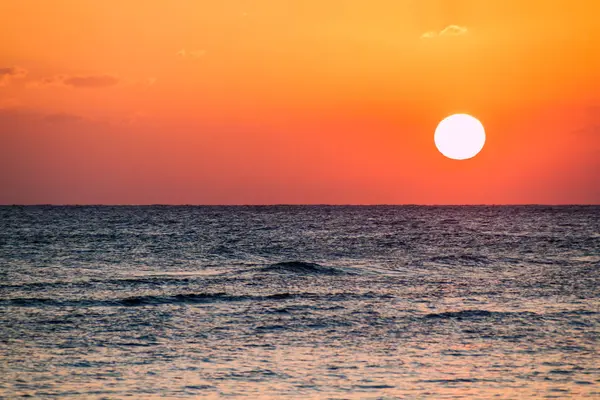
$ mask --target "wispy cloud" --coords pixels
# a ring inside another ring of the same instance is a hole
[[[175,54],[182,58],[187,58],[198,59],[204,57],[207,53],[207,51],[203,49],[195,50],[191,50],[181,49]]]
[[[57,75],[50,77],[46,77],[41,79],[35,83],[36,86],[55,85],[62,85],[77,88],[103,88],[113,86],[119,83],[119,78],[109,75],[95,75],[79,76]]]
[[[127,125],[135,125],[139,124],[147,119],[149,115],[147,113],[140,111],[138,111],[133,113],[126,116],[120,120],[121,123]]]
[[[64,75],[56,75],[54,76],[44,77],[40,79],[35,81],[32,81],[28,84],[31,86],[43,86],[62,85],[63,80],[67,77]]]
[[[119,79],[113,76],[107,75],[98,75],[94,76],[78,76],[68,77],[62,81],[64,85],[80,88],[100,88],[112,86],[116,85],[119,81]]]
[[[64,125],[76,123],[88,123],[92,121],[87,118],[79,115],[63,112],[49,113],[39,110],[23,106],[19,104],[19,105],[12,107],[0,108],[0,131],[3,126],[14,126],[17,121],[39,124],[38,123],[53,125]]]
[[[80,122],[84,120],[84,118],[78,115],[71,114],[67,113],[54,113],[43,116],[43,120],[48,123],[55,125],[60,124],[73,123]]]
[[[18,100],[14,98],[3,98],[5,99],[0,99],[0,110],[5,109],[12,109],[17,108],[21,106],[21,102]]]
[[[469,30],[465,27],[460,26],[456,25],[449,25],[441,31],[440,31],[439,35],[442,36],[456,36],[466,34]]]
[[[13,66],[11,67],[0,67],[0,86],[5,86],[9,84],[13,79],[19,79],[27,77],[27,70],[17,66]]]
[[[600,105],[590,105],[584,110],[583,115],[583,126],[575,131],[575,133],[583,135],[588,135],[592,137],[600,136]]]
[[[468,29],[465,27],[457,25],[450,25],[439,31],[428,31],[421,35],[421,39],[428,39],[445,36],[459,36],[468,33]]]

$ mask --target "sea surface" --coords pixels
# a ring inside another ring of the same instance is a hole
[[[398,206],[299,206],[179,207],[161,206],[85,207],[0,207],[0,398],[70,398],[103,399],[200,398],[301,399],[600,398],[600,206],[472,206],[450,207]]]

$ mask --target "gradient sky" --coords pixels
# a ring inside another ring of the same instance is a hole
[[[600,203],[600,2],[589,0],[218,0],[4,0],[0,2],[0,203],[109,204],[266,204],[281,203],[404,204]],[[436,149],[432,138],[438,121],[457,111],[477,116],[486,127],[487,143],[481,153],[469,161],[445,159]]]

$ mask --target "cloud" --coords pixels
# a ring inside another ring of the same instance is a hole
[[[55,113],[51,114],[44,115],[42,119],[46,122],[50,124],[56,125],[57,124],[74,123],[83,121],[85,119],[82,117],[77,115],[66,113]]]
[[[434,31],[430,31],[421,35],[421,38],[424,39],[433,38],[437,36],[438,34],[438,33]]]
[[[17,99],[13,98],[3,98],[5,99],[0,99],[0,110],[7,109],[13,109],[17,108],[21,106],[21,102]]]
[[[112,86],[116,85],[119,81],[119,79],[115,77],[108,75],[98,75],[94,76],[77,76],[69,77],[63,80],[63,84],[69,86],[80,88],[100,88]]]
[[[180,49],[176,54],[181,57],[183,58],[187,58],[198,59],[204,57],[207,53],[207,51],[203,49],[196,50],[192,50]]]
[[[600,105],[591,105],[585,108],[583,113],[582,124],[583,126],[573,132],[577,134],[584,135],[588,135],[592,137],[600,136]]]
[[[7,123],[7,126],[10,126],[9,122],[13,123],[13,126],[16,122],[35,123],[44,123],[54,125],[60,125],[83,122],[91,122],[92,120],[82,116],[64,112],[53,112],[49,113],[44,111],[22,106],[19,104],[15,104],[8,107],[4,107],[0,103],[0,132],[2,127],[3,123]]]
[[[55,75],[57,76],[45,77],[44,77],[36,81],[34,81],[30,82],[30,86],[47,86],[58,85],[62,85],[64,79],[66,79],[66,75]]]
[[[430,31],[425,33],[420,37],[423,39],[428,39],[445,36],[458,36],[466,34],[469,30],[465,27],[457,25],[450,25],[439,31]]]
[[[46,77],[36,82],[36,86],[57,85],[62,85],[77,88],[103,88],[116,85],[120,82],[119,78],[109,75],[95,75],[79,76],[58,75],[50,77]]]
[[[127,116],[120,120],[121,123],[127,125],[135,125],[139,124],[144,121],[148,118],[148,114],[144,112],[139,111],[131,114]]]
[[[0,86],[7,86],[11,80],[16,79],[20,79],[26,77],[27,71],[21,67],[15,66],[10,67],[0,67]]]
[[[449,25],[441,31],[440,31],[439,35],[442,36],[456,36],[465,34],[469,31],[466,27],[462,27],[457,25]]]

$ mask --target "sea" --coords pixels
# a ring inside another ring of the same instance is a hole
[[[0,398],[146,399],[168,398],[327,399],[447,399],[600,398],[600,206],[281,206],[0,206]]]

